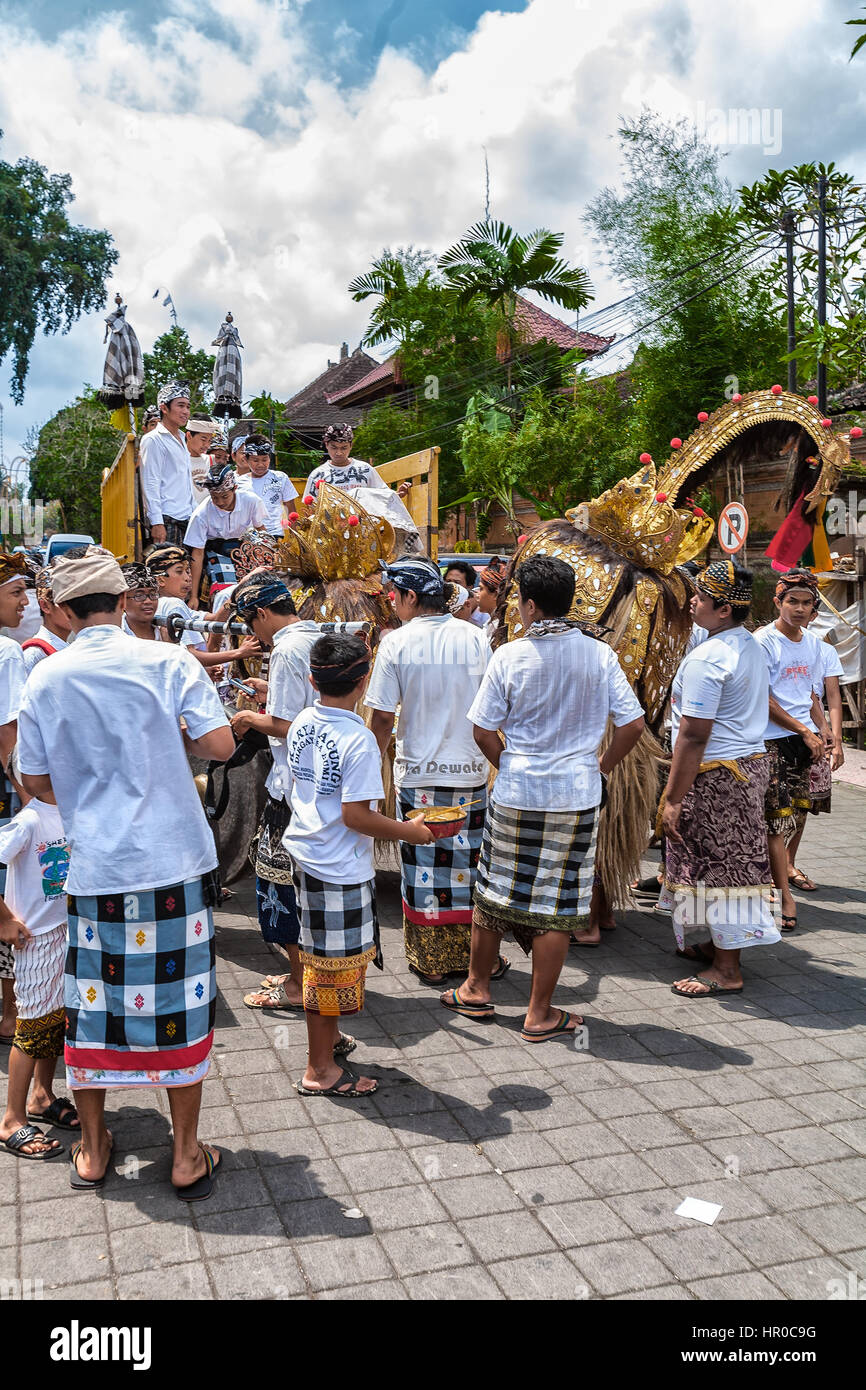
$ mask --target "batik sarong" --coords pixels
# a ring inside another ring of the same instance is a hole
[[[773,944],[781,939],[773,917],[771,898],[773,890],[768,853],[765,802],[772,769],[769,755],[734,759],[699,772],[684,799],[678,828],[682,844],[668,837],[665,843],[665,885],[672,896],[672,923],[679,948],[712,938],[714,945],[724,950],[737,950],[760,944]]]
[[[67,928],[65,923],[31,938],[24,946],[14,947],[15,994],[17,1013],[16,1029],[13,1041],[20,1051],[35,1059],[60,1057],[63,1053],[65,1014],[63,1004]]]
[[[301,929],[300,940],[300,957],[303,968],[303,999],[305,1012],[337,1017],[359,1013],[363,1007],[366,969],[371,960],[382,969],[374,880],[358,885],[335,884],[321,880],[296,865],[294,884]]]
[[[202,1079],[207,1073],[213,1037],[216,990],[212,909],[219,897],[218,876],[214,873],[154,890],[68,898],[69,943],[66,961],[65,992],[67,1027],[65,1054],[68,1084],[74,1088],[190,1085]]]
[[[259,830],[251,857],[256,875],[256,890],[259,925],[264,941],[281,945],[298,945],[300,926],[292,881],[293,867],[291,859],[281,842],[290,821],[290,807],[284,799],[277,800],[268,793]]]
[[[524,951],[529,951],[532,935],[551,930],[569,932],[586,929],[593,883],[598,817],[598,807],[580,811],[531,811],[504,807],[491,800],[485,823],[474,897],[479,926],[502,931],[511,930]]]
[[[831,810],[832,776],[829,756],[825,754],[818,761],[811,764],[809,771],[809,793],[811,800],[810,813],[815,815],[823,813],[829,814]]]
[[[771,834],[781,834],[790,839],[795,834],[797,813],[806,813],[811,807],[810,776],[811,760],[808,748],[799,733],[784,738],[768,739],[766,744],[769,764],[769,778],[765,803],[766,820]]]
[[[413,811],[434,807],[475,804],[468,807],[466,820],[460,834],[421,846],[400,842],[401,880],[405,952],[408,963],[422,974],[439,975],[468,971],[472,917],[472,896],[480,853],[487,801],[487,789],[484,785],[473,789],[441,787],[403,788],[399,794],[400,817],[406,819]]]

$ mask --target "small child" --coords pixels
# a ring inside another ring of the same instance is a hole
[[[240,487],[254,492],[265,504],[269,515],[263,526],[268,534],[282,539],[284,529],[283,516],[283,504],[291,502],[297,495],[296,488],[286,473],[273,467],[274,455],[273,444],[263,435],[256,434],[246,437],[243,446],[243,454],[250,470],[239,481]]]
[[[355,1041],[339,1032],[339,1018],[362,1012],[366,969],[371,960],[382,969],[375,895],[373,839],[399,840],[418,845],[431,843],[434,836],[422,820],[396,821],[381,815],[374,807],[383,794],[380,753],[374,736],[354,710],[367,685],[372,655],[364,642],[358,637],[328,636],[319,638],[310,651],[310,680],[320,697],[293,720],[287,735],[287,757],[293,780],[290,823],[282,842],[294,862],[293,878],[301,929],[300,940],[304,1002],[309,1048],[307,1068],[296,1090],[307,1096],[324,1094],[350,1098],[373,1094],[379,1083],[366,1076],[357,1077],[339,1061],[355,1049]]]
[[[67,936],[65,883],[71,857],[57,806],[41,799],[29,798],[19,783],[17,756],[13,753],[10,777],[25,805],[0,832],[0,860],[8,866],[6,889],[0,901],[0,939],[13,947],[15,960],[15,992],[18,1016],[10,1057],[6,1110],[0,1122],[0,1144],[19,1158],[44,1161],[64,1152],[61,1145],[27,1120],[37,1119],[72,1131],[80,1128],[75,1108],[66,1098],[54,1096],[53,1081],[57,1060],[64,1048],[64,978]],[[34,1086],[28,1107],[28,1093],[33,1080]]]

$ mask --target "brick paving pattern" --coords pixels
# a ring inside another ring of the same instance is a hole
[[[168,1106],[162,1092],[110,1092],[108,1110],[118,1149],[104,1194],[71,1192],[65,1160],[40,1165],[0,1154],[0,1280],[42,1279],[44,1298],[160,1299],[802,1299],[865,1295],[866,1271],[866,937],[863,931],[866,791],[837,784],[832,818],[810,819],[800,860],[821,891],[798,895],[801,929],[776,947],[745,952],[746,991],[730,1000],[689,1003],[670,994],[669,983],[689,971],[675,958],[669,922],[631,911],[598,950],[572,949],[556,1001],[586,1015],[588,1047],[577,1051],[566,1038],[532,1048],[518,1037],[530,968],[513,941],[505,946],[515,968],[492,989],[499,1020],[483,1026],[447,1012],[406,968],[401,945],[398,876],[379,876],[386,972],[368,971],[367,1011],[348,1023],[360,1044],[351,1065],[382,1081],[376,1096],[358,1102],[300,1098],[292,1087],[306,1061],[303,1018],[247,1011],[241,997],[278,966],[258,935],[250,880],[217,917],[219,1003],[213,1066],[205,1086],[201,1136],[222,1147],[224,1168],[210,1200],[189,1208],[177,1201],[169,1185]],[[674,1215],[686,1195],[722,1204],[712,1228]]]

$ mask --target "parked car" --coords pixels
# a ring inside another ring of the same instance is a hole
[[[76,547],[94,544],[94,539],[90,534],[56,533],[49,537],[44,547],[44,564],[49,564],[67,551]]]

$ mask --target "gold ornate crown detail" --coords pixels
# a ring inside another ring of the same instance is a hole
[[[319,486],[314,501],[301,505],[302,512],[297,521],[289,525],[279,546],[280,566],[291,573],[311,578],[317,577],[327,581],[350,578],[363,579],[379,571],[380,562],[391,558],[395,542],[394,529],[387,520],[373,516],[343,491],[323,481]]]
[[[708,541],[713,529],[712,519],[696,517],[689,511],[676,509],[668,500],[666,493],[658,491],[655,466],[651,462],[633,476],[623,479],[598,497],[566,513],[566,517],[588,534],[601,540],[641,568],[653,570],[666,575],[679,563],[699,552]]]

